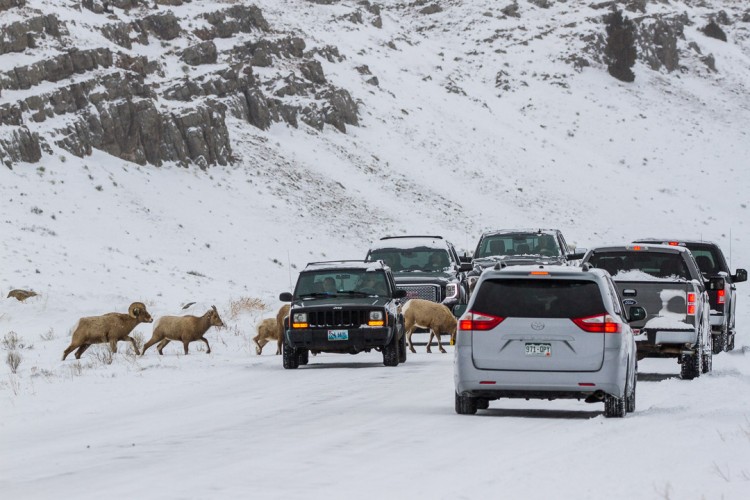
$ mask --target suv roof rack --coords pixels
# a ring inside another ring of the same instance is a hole
[[[424,238],[443,239],[443,237],[438,235],[403,235],[399,236],[385,236],[380,238],[380,240],[394,239],[405,238]]]

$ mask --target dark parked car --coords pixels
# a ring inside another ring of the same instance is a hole
[[[382,352],[385,366],[396,366],[406,360],[406,342],[403,317],[398,311],[399,300],[405,296],[405,292],[397,289],[390,268],[378,262],[348,261],[312,262],[301,272],[293,293],[287,292],[280,294],[280,300],[292,303],[284,328],[284,340],[282,350],[284,368],[293,369],[308,363],[310,353],[328,352],[354,354],[374,350]]]
[[[453,245],[440,236],[395,236],[381,238],[371,247],[366,256],[366,261],[383,261],[392,271],[397,287],[406,292],[406,299],[418,298],[441,303],[452,309],[457,305],[466,304],[468,296],[468,287],[466,281],[466,272],[472,269],[471,263],[462,263]]]
[[[704,277],[708,280],[708,293],[711,310],[710,317],[713,339],[713,350],[714,354],[734,349],[736,332],[735,322],[736,300],[736,283],[747,281],[747,270],[738,268],[733,274],[730,270],[724,255],[718,244],[709,241],[648,238],[636,241],[639,243],[658,243],[673,246],[680,246],[688,248],[693,255]]]

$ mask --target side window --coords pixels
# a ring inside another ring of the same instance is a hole
[[[616,287],[613,283],[610,277],[607,277],[606,280],[613,303],[615,311],[617,314],[624,318],[624,314],[621,297],[620,297]]]

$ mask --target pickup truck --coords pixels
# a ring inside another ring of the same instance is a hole
[[[733,275],[730,270],[724,255],[718,244],[709,241],[693,240],[661,239],[650,238],[638,240],[633,243],[663,244],[686,247],[691,251],[704,277],[709,280],[708,292],[711,309],[710,317],[713,339],[713,353],[717,354],[723,351],[730,351],[734,349],[736,332],[735,314],[736,308],[736,283],[747,281],[747,269],[736,269]]]
[[[397,288],[406,291],[406,296],[402,303],[414,298],[418,298],[440,303],[453,310],[460,305],[465,305],[468,300],[468,285],[466,281],[466,272],[472,269],[471,264],[462,262],[453,244],[441,236],[419,235],[408,235],[406,236],[386,236],[372,244],[365,258],[367,262],[382,261],[391,269]]]
[[[681,378],[692,379],[712,370],[712,339],[710,323],[710,307],[706,283],[694,258],[689,249],[679,246],[635,244],[623,246],[613,246],[593,248],[584,256],[582,265],[604,269],[610,273],[625,306],[640,306],[648,312],[643,320],[631,322],[631,326],[635,329],[638,358],[651,357],[675,357],[681,365]]]

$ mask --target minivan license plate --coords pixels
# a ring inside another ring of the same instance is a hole
[[[547,357],[551,356],[551,344],[547,343],[525,343],[525,354],[529,356],[543,356]]]
[[[348,340],[348,330],[328,330],[328,334],[327,336],[329,341],[333,341]]]

